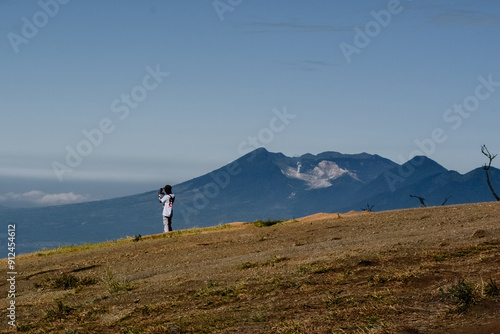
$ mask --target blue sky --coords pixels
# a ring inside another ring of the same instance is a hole
[[[0,55],[4,65],[0,69],[0,110],[2,117],[0,136],[0,205],[47,205],[115,197],[151,190],[168,183],[175,184],[209,172],[236,159],[256,145],[291,156],[328,151],[379,154],[400,164],[416,154],[424,153],[445,167],[465,173],[485,163],[479,147],[485,143],[492,152],[500,152],[498,125],[500,118],[500,4],[497,0],[467,1],[394,0],[350,1],[218,0],[214,1],[126,0],[49,0],[31,1],[1,0],[0,5]]]

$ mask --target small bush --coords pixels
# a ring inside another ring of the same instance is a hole
[[[63,304],[63,302],[59,300],[60,301],[56,301],[56,307],[47,311],[45,317],[45,319],[49,320],[62,319],[69,315],[74,309],[68,306]]]
[[[208,281],[205,286],[201,288],[193,294],[194,298],[204,303],[206,306],[223,305],[227,304],[239,298],[240,291],[238,287],[226,287],[222,286],[217,283],[210,281]]]
[[[403,284],[408,284],[412,278],[417,276],[412,272],[386,272],[388,273],[376,274],[371,274],[368,278],[368,285],[374,286],[380,284],[386,284],[392,282],[397,282]]]
[[[288,258],[283,256],[275,256],[273,257],[272,257],[263,264],[263,266],[273,266],[278,263],[283,262],[287,260],[288,260]]]
[[[62,288],[65,290],[78,287],[79,279],[75,276],[71,274],[63,273],[61,276],[53,281],[52,285],[54,289]]]
[[[326,308],[329,309],[333,309],[335,308],[341,303],[342,297],[340,297],[343,291],[341,289],[340,291],[336,291],[332,293],[330,293],[325,301]]]
[[[98,282],[95,278],[89,277],[85,277],[79,280],[79,286],[87,286],[97,284]]]
[[[123,281],[117,281],[113,280],[113,281],[108,282],[109,287],[109,291],[112,293],[115,293],[121,291],[128,291],[132,290],[132,289],[129,282]]]
[[[438,262],[442,262],[446,260],[447,259],[447,255],[442,253],[438,253],[440,254],[435,254],[434,257],[434,261]]]
[[[278,224],[284,222],[280,220],[269,220],[265,221],[259,220],[252,223],[257,227],[267,227]]]
[[[105,280],[108,285],[108,289],[110,293],[115,293],[121,291],[128,291],[132,290],[130,283],[124,280],[116,280],[114,276],[114,275],[110,269],[107,270],[107,275],[105,279]]]
[[[476,302],[476,293],[474,285],[472,283],[461,280],[456,284],[452,286],[445,291],[441,290],[445,298],[456,304],[458,313],[464,313],[468,311]]]
[[[52,281],[51,287],[55,289],[62,289],[66,290],[76,288],[76,289],[81,288],[85,286],[93,285],[97,283],[96,279],[89,277],[79,278],[71,274],[63,273],[61,276]],[[34,287],[41,287],[41,284],[39,284]]]
[[[34,328],[34,326],[30,324],[21,324],[17,325],[17,331],[20,332],[28,332]]]
[[[374,328],[376,325],[379,319],[380,318],[376,315],[370,315],[366,317],[367,324],[367,328]]]
[[[150,316],[151,315],[155,312],[155,308],[148,305],[145,305],[138,308],[137,309],[138,311],[144,315]]]
[[[141,328],[127,327],[121,329],[120,333],[125,334],[139,334],[144,332],[145,331]]]
[[[256,323],[263,323],[269,321],[269,312],[270,312],[269,308],[264,306],[265,307],[261,307],[253,312],[249,319],[249,321]]]
[[[311,262],[313,263],[299,265],[296,270],[298,274],[302,275],[313,274],[322,274],[330,272],[335,270],[335,268],[326,264],[317,262]]]
[[[492,280],[491,277],[485,289],[485,294],[490,297],[500,296],[500,290],[497,285],[495,281]]]
[[[259,264],[254,262],[245,262],[245,263],[240,264],[238,268],[242,270],[247,269],[254,268],[259,266]]]

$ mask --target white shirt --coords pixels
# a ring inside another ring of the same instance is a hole
[[[173,203],[175,199],[175,195],[174,194],[166,195],[159,194],[159,199],[163,204],[163,216],[169,217],[172,215],[172,211]]]

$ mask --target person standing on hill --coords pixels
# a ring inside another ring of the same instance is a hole
[[[163,217],[164,233],[172,231],[173,204],[175,200],[175,196],[172,192],[172,187],[169,185],[164,186],[166,187],[158,189],[159,200],[163,205]]]

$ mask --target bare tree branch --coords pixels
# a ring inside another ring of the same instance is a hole
[[[497,155],[492,155],[487,148],[486,145],[482,145],[481,147],[481,151],[489,160],[489,162],[486,166],[486,164],[482,167],[486,170],[489,170],[491,166],[491,164],[493,160]]]
[[[362,208],[362,211],[372,212],[374,205],[370,205],[368,202],[365,208]]]
[[[487,181],[488,187],[489,185],[490,190],[497,201],[500,201],[500,198],[496,193],[491,183],[489,172],[490,167],[493,160],[497,155],[492,155],[487,148],[485,144],[481,146],[481,151],[489,160],[488,164],[483,166],[484,171],[485,170]]]
[[[447,202],[449,199],[449,198],[453,197],[451,195],[447,197],[446,197],[444,201],[443,201],[441,205],[444,206]]]
[[[423,207],[426,207],[425,200],[426,199],[420,196],[410,194],[410,197],[418,198]]]

